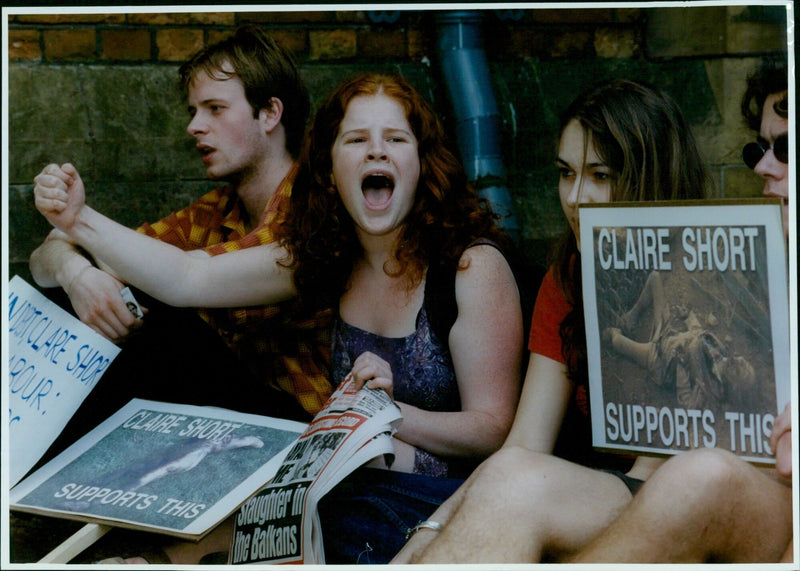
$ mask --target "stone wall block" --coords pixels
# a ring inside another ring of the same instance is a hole
[[[62,30],[47,30],[43,31],[44,54],[46,59],[54,61],[74,61],[92,59],[96,56],[96,35],[94,29],[64,29]]]
[[[8,166],[9,183],[29,183],[47,162],[70,160],[71,151],[66,149],[75,149],[78,156],[82,156],[85,149],[76,142],[90,140],[91,130],[86,109],[87,95],[76,68],[67,67],[29,65],[25,66],[14,66],[9,69],[9,95],[8,128],[10,160]]]
[[[763,196],[762,191],[763,191],[764,181],[756,174],[744,164],[736,165],[735,164],[721,168],[721,189],[723,198],[759,198]]]
[[[203,30],[199,29],[179,29],[161,29],[156,32],[156,43],[158,51],[158,59],[163,61],[182,62],[188,59],[203,47]]]
[[[9,39],[8,57],[9,61],[27,60],[32,61],[42,59],[41,40],[41,33],[37,30],[15,30],[13,29],[8,31]]]
[[[175,67],[152,66],[122,69],[110,74],[92,74],[90,81],[97,85],[99,92],[103,92],[103,87],[108,81],[126,88],[121,90],[124,95],[117,98],[100,98],[95,106],[98,175],[99,179],[148,180],[172,179],[177,176],[205,177],[202,166],[198,160],[193,141],[185,131],[189,118],[184,101],[177,84],[177,71]]]
[[[9,213],[13,215],[13,223],[8,225],[8,234],[9,240],[8,249],[9,262],[19,262],[16,272],[24,275],[27,271],[27,261],[31,253],[46,237],[52,228],[45,218],[35,208],[33,196],[33,183],[22,185],[10,185],[8,196],[8,203]],[[10,272],[10,277],[15,274]]]
[[[358,32],[357,37],[358,52],[363,57],[386,58],[405,58],[407,55],[407,45],[405,34],[402,30],[388,29],[390,30],[366,30]]]
[[[232,26],[236,24],[236,14],[232,12],[175,12],[173,13],[138,13],[129,15],[129,22],[133,24],[153,26],[196,25]]]
[[[786,28],[780,24],[785,21],[786,9],[782,6],[766,6],[760,5],[742,6],[727,6],[728,26],[725,49],[728,54],[745,54],[762,52],[766,50],[779,50],[786,46],[787,41]]]
[[[204,174],[190,138],[185,131],[189,118],[177,84],[177,73],[175,66],[86,66],[66,69],[54,66],[14,67],[10,75],[11,94],[9,120],[9,136],[15,151],[9,170],[10,181],[29,182],[47,162],[70,160],[91,179],[107,179],[151,180],[163,177],[187,176],[203,178]]]
[[[92,142],[86,139],[77,139],[63,138],[56,135],[48,141],[36,140],[21,141],[13,143],[15,159],[9,163],[9,180],[13,183],[32,183],[34,177],[39,174],[44,167],[51,163],[61,164],[69,162],[75,165],[83,176],[93,177],[95,172],[95,148]]]
[[[721,125],[700,126],[695,130],[699,140],[706,152],[706,158],[711,164],[741,166],[741,148],[747,142],[754,139],[755,135],[744,122],[741,113],[741,99],[746,88],[746,78],[758,66],[758,58],[727,58],[708,61],[704,65],[721,119]]]
[[[292,53],[296,62],[300,61],[302,55],[306,53],[308,49],[308,31],[303,28],[278,28],[269,31],[270,36],[283,47]]]
[[[174,182],[105,182],[96,184],[92,190],[92,198],[102,212],[123,225],[134,227],[145,221],[152,222],[162,218],[175,210],[179,209],[196,200],[211,188],[207,181],[200,181],[204,184],[187,183],[177,194]]]
[[[405,64],[376,63],[367,67],[359,64],[343,63],[329,64],[300,65],[301,76],[308,89],[312,103],[312,108],[316,109],[321,103],[339,83],[360,73],[367,71],[390,73],[399,73],[427,98],[440,112],[444,112],[442,105],[433,95],[432,89],[433,81],[430,68],[420,63]]]
[[[591,57],[593,55],[593,32],[586,30],[577,30],[573,31],[558,31],[552,34],[549,38],[545,38],[544,44],[548,50],[548,56],[556,58],[568,58]]]
[[[268,10],[245,12],[238,13],[238,19],[240,23],[251,22],[265,24],[321,24],[336,22],[336,13],[332,11],[320,10],[272,11]]]
[[[642,19],[645,11],[641,8],[615,8],[616,21],[620,23],[633,24],[639,23]]]
[[[594,42],[594,48],[598,57],[609,58],[632,58],[638,52],[639,48],[634,29],[627,28],[607,27],[600,27],[595,31]]]
[[[151,37],[149,31],[136,29],[132,30],[118,30],[104,30],[100,32],[101,50],[101,59],[108,60],[144,60],[146,61],[151,59]]]
[[[124,24],[126,21],[126,14],[120,13],[106,14],[98,13],[88,14],[19,14],[15,15],[14,21],[19,23],[32,24],[58,25],[69,24]]]
[[[413,61],[417,61],[429,54],[433,52],[433,38],[428,38],[421,30],[413,29],[408,29],[406,36],[407,37],[408,51],[408,57]]]
[[[206,45],[215,44],[233,35],[236,29],[233,28],[228,28],[224,29],[210,29],[206,31]]]
[[[529,239],[547,239],[559,234],[565,227],[566,223],[563,216],[558,191],[558,172],[551,164],[532,168],[528,171],[515,178],[517,184],[513,185],[512,190],[528,189],[527,193],[522,196],[515,192],[518,198],[515,202],[524,221],[525,237]]]
[[[310,55],[311,60],[325,60],[348,59],[357,56],[357,38],[355,30],[349,29],[338,29],[336,30],[328,30],[312,31],[309,33]]]
[[[704,6],[678,10],[664,8],[647,11],[646,27],[648,55],[657,58],[703,56],[724,54],[727,41],[727,12],[725,6]]]
[[[572,25],[577,24],[587,24],[610,23],[618,21],[617,10],[613,8],[571,8],[567,9],[551,9],[541,10],[533,9],[526,13],[526,17],[530,18],[532,22],[544,24]]]

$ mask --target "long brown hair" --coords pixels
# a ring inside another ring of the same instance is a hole
[[[591,141],[598,155],[611,171],[611,201],[647,201],[703,198],[711,181],[701,158],[693,135],[678,106],[669,95],[649,85],[624,79],[618,79],[597,84],[578,97],[563,113],[560,120],[560,135],[571,121],[577,120],[583,128],[587,142]],[[556,279],[572,307],[560,326],[563,350],[570,376],[575,382],[585,382],[587,373],[586,358],[586,342],[583,310],[579,253],[573,231],[567,227],[554,252],[553,261]]]
[[[404,108],[408,122],[418,142],[420,173],[413,206],[405,221],[395,248],[396,270],[390,275],[406,275],[409,287],[418,286],[429,266],[457,267],[460,256],[469,243],[478,238],[487,238],[502,242],[505,238],[495,224],[495,218],[485,201],[477,196],[468,183],[463,168],[448,144],[442,126],[427,101],[404,79],[391,75],[366,73],[341,84],[317,112],[299,160],[299,171],[294,185],[290,209],[279,238],[291,254],[296,286],[303,303],[312,308],[334,306],[345,291],[347,281],[362,250],[351,218],[331,181],[332,165],[331,151],[349,103],[356,97],[381,94],[391,97]]]

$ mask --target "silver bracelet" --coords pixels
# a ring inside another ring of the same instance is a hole
[[[412,528],[408,528],[405,538],[407,542],[418,530],[423,529],[429,529],[437,532],[442,530],[444,526],[440,523],[432,520],[426,520],[424,521],[420,521],[417,525]]]

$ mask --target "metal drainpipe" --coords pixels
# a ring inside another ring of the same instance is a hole
[[[452,11],[437,15],[437,44],[446,86],[455,116],[457,140],[468,179],[475,185],[479,193],[489,201],[494,211],[501,216],[500,224],[515,239],[519,238],[520,229],[515,216],[510,192],[505,185],[506,175],[500,150],[499,113],[490,81],[489,68],[482,42],[482,13],[473,11]],[[489,186],[481,187],[481,180],[486,180]]]

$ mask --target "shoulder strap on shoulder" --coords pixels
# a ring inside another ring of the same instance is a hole
[[[424,299],[424,303],[429,321],[434,332],[440,340],[446,343],[451,329],[458,315],[458,309],[455,297],[455,282],[457,267],[453,266],[446,267],[439,264],[432,263],[427,271]],[[515,277],[520,294],[525,339],[527,344],[527,339],[532,311],[532,301],[535,297],[544,272],[540,267],[526,269],[514,256],[509,257],[509,253],[492,240],[480,239],[469,244],[465,250],[471,247],[481,245],[489,245],[498,249],[508,260]]]
[[[423,303],[433,332],[442,343],[447,344],[450,329],[457,318],[458,310],[455,295],[455,283],[456,267],[444,267],[438,264],[431,264],[427,271]]]

